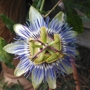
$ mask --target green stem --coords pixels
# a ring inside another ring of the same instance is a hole
[[[62,2],[62,0],[59,0],[53,8],[43,17],[46,17],[57,7],[60,2]]]
[[[40,11],[42,11],[44,6],[45,0],[42,0],[42,5],[41,3]]]

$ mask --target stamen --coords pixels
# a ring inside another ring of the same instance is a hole
[[[30,56],[30,57],[32,60],[33,61],[35,57],[36,57],[45,50],[48,48],[46,47],[44,48],[36,54],[34,56]]]
[[[64,55],[61,51],[61,42],[59,34],[54,34],[53,38],[54,36],[53,40],[51,36],[51,39],[49,34],[49,36],[47,35],[48,33],[46,29],[46,27],[41,27],[40,32],[40,37],[36,39],[35,38],[31,38],[29,39],[30,45],[29,43],[30,47],[31,55],[28,57],[33,61],[35,62],[33,63],[39,64],[47,62],[45,63],[51,63],[59,59],[59,58],[63,58]],[[55,53],[57,53],[59,54],[54,57],[56,58],[49,59],[55,55]],[[45,56],[47,54],[50,56]]]

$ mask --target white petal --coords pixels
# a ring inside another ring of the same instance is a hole
[[[54,89],[56,88],[56,78],[51,79],[53,78],[49,75],[51,74],[48,74],[47,80],[49,87],[49,88]]]
[[[64,64],[63,61],[61,62],[62,66],[66,69],[64,70],[61,68],[64,73],[71,74],[73,70],[71,66]],[[66,71],[65,72],[65,70],[66,70]]]
[[[38,20],[36,19],[41,20],[43,19],[43,18],[39,12],[38,13],[38,9],[37,11],[33,6],[31,6],[29,12],[29,17],[30,21],[34,24],[35,20]]]
[[[14,72],[15,77],[16,76],[20,76],[25,73],[29,71],[31,65],[27,59],[23,59],[25,60],[21,60],[17,66]],[[28,64],[27,65],[27,63],[28,63]]]
[[[53,20],[53,19],[58,21],[58,23],[59,21],[61,26],[65,21],[65,16],[63,12],[62,11],[57,14],[56,15],[52,20]],[[51,20],[51,22],[52,22],[52,21]]]
[[[17,32],[15,33],[25,39],[28,39],[30,37],[30,33],[31,33],[29,29],[27,27],[20,24],[15,24],[13,27],[15,32]]]
[[[20,76],[25,73],[25,69],[16,68],[14,72],[15,77],[16,76]]]
[[[35,68],[32,72],[31,79],[32,77],[32,84],[35,89],[39,87],[39,86],[42,82],[44,77],[44,73],[41,74],[40,79],[39,76],[35,71]],[[35,78],[36,73],[37,75]],[[38,80],[38,78],[39,78],[39,79]]]
[[[16,42],[9,44],[6,45],[6,47],[5,45],[3,49],[7,52],[12,54],[16,54],[19,55],[19,52],[18,54],[16,49],[22,46],[24,48],[26,45],[26,43],[22,41],[16,41]]]

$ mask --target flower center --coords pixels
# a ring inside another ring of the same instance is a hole
[[[35,64],[50,63],[54,62],[60,58],[63,58],[64,55],[65,54],[61,53],[62,46],[61,48],[61,40],[59,34],[55,34],[51,37],[47,32],[46,28],[45,27],[41,27],[40,32],[40,38],[37,39],[37,40],[33,38],[30,38],[29,48],[30,50],[30,54],[29,58],[34,61]]]

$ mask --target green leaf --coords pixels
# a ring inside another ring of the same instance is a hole
[[[24,77],[30,82],[32,82],[32,80],[29,76],[28,78]]]
[[[44,10],[40,11],[38,8],[37,10],[43,15],[44,15],[48,13],[48,11],[42,11]]]
[[[80,17],[82,20],[82,22],[90,22],[90,17],[89,19],[86,15],[84,16],[80,16]]]
[[[67,21],[70,25],[70,26],[74,28],[72,29],[78,32],[78,33],[82,33],[84,29],[81,18],[79,17],[77,13],[74,9],[70,7],[69,2],[66,0],[64,0],[65,7],[66,9]]]
[[[43,0],[34,0],[33,5],[31,5],[38,9],[40,8],[42,1]]]
[[[3,89],[4,90],[24,90],[22,86],[18,84],[15,84],[10,87],[7,86],[7,84],[8,82],[4,84]]]
[[[80,11],[84,13],[90,18],[90,0],[82,0],[84,1],[80,0],[72,0],[66,1],[68,0],[63,0],[66,7],[67,4],[70,8],[76,8],[80,10]]]
[[[68,80],[63,81],[62,86],[61,84],[61,89],[59,90],[66,90],[66,88],[69,90],[71,90],[71,87],[76,87],[75,80],[73,79],[69,79],[71,80],[66,81]]]
[[[67,89],[70,90],[71,89],[69,84],[68,86],[67,84]]]
[[[9,63],[9,65],[11,61],[12,63],[13,57],[14,56],[6,52],[3,48],[7,43],[6,42],[3,38],[0,38],[0,61],[4,62],[5,63]]]
[[[76,80],[72,79],[68,81],[66,81],[66,82],[68,86],[76,87],[75,81]]]
[[[5,24],[8,29],[13,33],[15,33],[13,29],[13,25],[16,23],[14,22],[9,18],[5,15],[3,14],[1,14],[0,17]]]
[[[61,86],[61,90],[65,90],[66,88],[66,83],[64,82]]]
[[[10,68],[15,69],[15,66],[12,61],[11,63],[9,62],[4,64]]]
[[[73,29],[79,33],[81,33],[85,30],[84,29],[81,18],[80,18],[76,12],[76,11],[71,9],[69,13],[67,15],[67,21],[70,25],[71,27],[72,25]]]
[[[41,83],[41,84],[37,90],[47,90],[48,84],[47,86],[47,82],[43,83]]]

